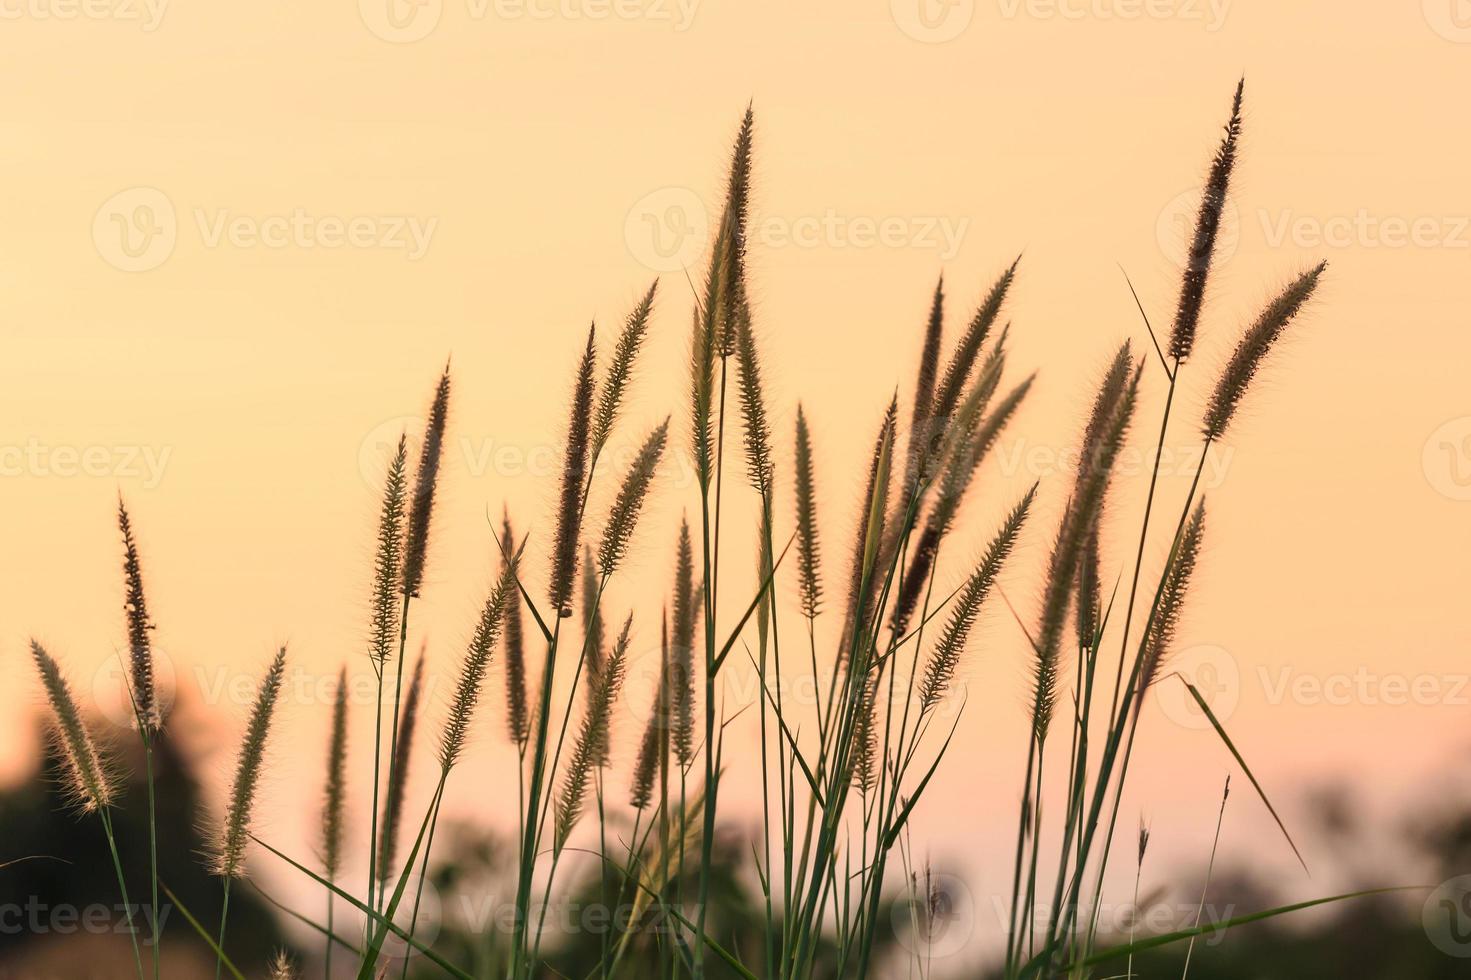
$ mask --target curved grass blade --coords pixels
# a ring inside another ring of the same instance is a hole
[[[164,882],[160,881],[159,886],[177,908],[197,934],[207,943],[225,969],[238,980],[247,980],[244,976],[220,948],[209,930],[202,925]]]
[[[1296,844],[1292,839],[1283,822],[1258,781],[1210,708],[1195,686],[1177,672],[1173,675],[1179,678],[1210,721],[1216,732],[1238,763],[1277,824],[1305,872],[1311,878],[1311,874]]]
[[[262,847],[346,901],[381,927],[386,927],[445,972],[458,980],[477,980],[474,976],[450,963],[426,945],[411,936],[382,914],[370,908],[354,896],[333,883],[328,882],[319,875],[253,834],[251,838]]]

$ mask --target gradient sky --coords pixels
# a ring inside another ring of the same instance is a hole
[[[117,706],[109,667],[123,638],[113,507],[120,488],[136,513],[161,647],[182,679],[226,707],[199,734],[212,773],[225,772],[247,706],[230,701],[284,641],[305,680],[287,706],[262,812],[265,831],[304,850],[325,739],[325,682],[344,661],[361,675],[371,536],[383,444],[422,414],[438,369],[452,355],[456,406],[422,623],[434,670],[452,671],[494,567],[486,520],[507,502],[545,554],[554,461],[574,360],[590,319],[611,330],[656,274],[664,276],[652,336],[619,452],[669,412],[682,448],[689,291],[681,268],[700,262],[732,135],[748,100],[757,110],[753,291],[784,464],[799,396],[815,427],[832,582],[840,580],[867,446],[893,387],[908,391],[930,290],[944,271],[951,337],[1000,268],[1025,251],[1010,304],[1013,380],[1040,371],[1034,394],[985,471],[942,576],[956,582],[1008,503],[1040,477],[1044,503],[1004,587],[1024,621],[1035,619],[1037,569],[1069,479],[1052,458],[1074,444],[1091,388],[1120,339],[1148,345],[1119,268],[1124,267],[1157,324],[1172,308],[1185,223],[1239,75],[1247,75],[1246,134],[1198,357],[1185,368],[1162,494],[1176,513],[1202,401],[1240,328],[1285,279],[1320,258],[1330,265],[1312,312],[1295,326],[1207,474],[1212,519],[1204,563],[1181,634],[1181,666],[1225,685],[1229,728],[1292,822],[1301,787],[1347,778],[1374,814],[1401,816],[1436,788],[1471,739],[1466,556],[1471,545],[1471,275],[1466,129],[1454,109],[1471,78],[1471,23],[1460,0],[1374,5],[1248,0],[866,0],[860,3],[703,0],[430,0],[220,6],[104,0],[82,12],[60,0],[0,4],[0,153],[10,191],[0,203],[5,560],[0,569],[0,712],[9,774],[25,769],[39,693],[24,653],[31,634],[52,646],[86,696]],[[918,850],[965,869],[978,905],[1003,890],[1024,747],[1025,642],[1002,604],[989,607],[963,672],[970,693],[955,752],[914,822]],[[1151,704],[1124,814],[1149,813],[1165,855],[1200,860],[1230,759],[1178,703]],[[666,470],[615,608],[641,590],[641,650],[653,642],[679,511],[696,503],[678,456]],[[513,783],[497,678],[455,810],[485,819]],[[1258,803],[1243,791],[1228,814],[1221,853],[1274,872],[1306,896],[1333,879],[1303,883]],[[1114,499],[1108,558],[1116,575],[1131,557],[1147,470],[1137,466]],[[749,495],[733,490],[730,596],[749,589]],[[1151,440],[1165,385],[1151,365],[1135,447]],[[973,955],[996,939],[988,922],[966,948]],[[1146,549],[1147,574],[1165,555],[1158,539]]]

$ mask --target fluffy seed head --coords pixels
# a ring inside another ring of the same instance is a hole
[[[647,497],[659,462],[667,441],[668,418],[646,438],[630,467],[609,514],[598,553],[598,568],[603,577],[611,576],[626,556],[644,502]]]
[[[155,730],[160,727],[162,721],[155,688],[154,666],[150,638],[153,625],[149,618],[138,551],[127,509],[120,496],[118,508],[118,523],[124,546],[125,614],[130,656],[131,694],[139,723],[146,729]]]
[[[632,616],[625,623],[587,707],[563,784],[556,815],[555,850],[561,851],[583,811],[589,772],[607,752],[610,739],[610,724],[611,708],[622,682]]]
[[[284,676],[286,649],[282,646],[274,657],[260,685],[239,756],[224,824],[216,840],[213,865],[215,873],[228,878],[243,876],[245,851],[257,788],[263,767],[265,748]]]
[[[69,793],[83,812],[89,812],[112,805],[116,795],[107,767],[106,760],[98,750],[56,662],[38,642],[31,640],[31,652],[53,713],[54,732],[64,766]]]
[[[430,412],[420,456],[408,521],[403,564],[403,595],[415,597],[419,595],[424,575],[431,521],[442,455],[450,392],[450,376],[447,367],[437,385]]]
[[[508,735],[513,743],[522,744],[529,738],[530,721],[526,683],[524,640],[521,613],[521,601],[519,591],[507,601],[504,613],[504,623]],[[514,576],[515,548],[508,511],[503,515],[503,527],[500,546],[502,555],[501,569],[503,578],[510,575],[514,589]]]
[[[589,434],[595,355],[595,328],[590,328],[585,349],[579,364],[570,413],[567,444],[557,516],[549,596],[552,607],[563,617],[571,615],[570,604],[579,552],[579,536],[588,464]]]
[[[324,869],[328,880],[335,880],[341,868],[346,787],[347,723],[347,674],[344,666],[339,674],[333,706],[327,765],[327,776],[322,818],[322,848]]]
[[[743,302],[738,312],[736,324],[736,354],[739,371],[739,392],[744,424],[748,477],[753,488],[765,499],[770,495],[773,476],[773,469],[770,426],[765,405],[759,356],[748,304]]]
[[[480,698],[483,682],[504,624],[507,609],[519,601],[514,575],[515,557],[503,564],[498,580],[486,600],[461,666],[460,674],[440,742],[439,759],[442,769],[448,771],[458,760],[466,743],[474,712]]]
[[[809,427],[802,408],[799,403],[796,423],[795,486],[798,539],[798,559],[801,583],[800,594],[803,613],[811,620],[819,613],[822,594],[820,575],[821,558],[816,512],[813,457]]]
[[[941,701],[948,691],[975,620],[997,577],[1013,549],[1017,537],[1025,521],[1037,489],[1036,483],[1008,515],[1000,529],[992,540],[980,564],[966,583],[953,606],[944,630],[926,665],[919,686],[919,699],[922,711],[928,711]]]
[[[1208,439],[1215,440],[1223,435],[1261,365],[1286,328],[1312,296],[1327,263],[1322,262],[1301,274],[1270,302],[1240,339],[1211,396],[1202,425],[1203,432]]]
[[[1079,482],[1061,521],[1048,566],[1041,619],[1035,638],[1033,721],[1034,736],[1041,743],[1049,730],[1057,693],[1058,654],[1083,547],[1089,529],[1095,521],[1118,453],[1122,447],[1135,407],[1142,366],[1135,364],[1123,391],[1118,394],[1114,404],[1101,413],[1108,419],[1094,444],[1083,447],[1088,464],[1080,468]],[[1108,384],[1100,387],[1099,400],[1110,398]]]
[[[1241,113],[1244,84],[1243,78],[1236,89],[1230,116],[1221,143],[1214,156],[1197,214],[1196,223],[1185,268],[1169,346],[1169,355],[1178,362],[1185,360],[1193,349],[1210,269],[1237,151],[1237,144],[1241,128]]]
[[[403,565],[404,514],[407,496],[406,457],[406,437],[401,435],[389,466],[378,527],[371,611],[369,655],[379,673],[396,648],[399,629],[400,603],[398,593]]]
[[[657,284],[656,280],[629,316],[615,346],[612,359],[600,390],[596,410],[593,417],[590,440],[592,457],[597,457],[605,447],[615,424],[627,386],[632,376],[635,362],[645,340]]]
[[[401,822],[401,813],[407,784],[413,739],[419,711],[425,661],[425,652],[422,648],[415,666],[411,683],[403,703],[399,724],[397,742],[393,749],[390,779],[388,783],[380,826],[381,835],[377,867],[380,884],[389,881],[397,851],[398,828]]]
[[[990,330],[998,317],[1020,261],[1019,257],[1001,274],[977,309],[954,351],[938,390],[932,417],[938,422],[949,417],[959,402],[972,368]]]
[[[597,677],[602,669],[604,654],[604,630],[599,608],[600,594],[598,567],[589,545],[584,550],[581,578],[581,608],[586,666],[586,678],[589,694],[597,687]]]
[[[1141,673],[1135,707],[1136,714],[1142,705],[1142,696],[1158,677],[1162,664],[1167,660],[1177,632],[1179,621],[1192,576],[1196,567],[1204,532],[1205,502],[1202,496],[1182,531],[1168,567],[1157,607],[1149,618],[1146,630],[1141,640]]]

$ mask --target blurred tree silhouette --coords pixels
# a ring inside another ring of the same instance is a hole
[[[35,776],[0,793],[0,863],[14,862],[0,870],[0,964],[0,978],[136,976],[117,882],[100,821],[76,813],[66,798],[59,760],[48,739]],[[205,826],[198,783],[178,745],[164,729],[154,741],[159,875],[195,917],[207,925],[219,919],[221,900],[220,880],[207,872],[201,827]],[[150,881],[146,788],[141,776],[142,758],[135,738],[116,739],[121,756],[118,802],[112,817],[144,956],[148,958]],[[229,954],[243,971],[261,969],[283,941],[273,914],[244,888],[231,903]],[[174,980],[213,974],[213,953],[161,891],[162,975]]]

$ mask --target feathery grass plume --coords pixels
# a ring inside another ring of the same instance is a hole
[[[1287,326],[1312,296],[1327,263],[1321,262],[1299,276],[1270,302],[1242,337],[1222,373],[1209,402],[1202,424],[1203,431],[1208,439],[1215,440],[1224,434],[1261,364]]]
[[[853,733],[852,771],[850,784],[857,787],[863,797],[867,798],[878,785],[880,764],[878,759],[879,751],[877,739],[876,710],[878,697],[878,674],[870,674],[863,679],[859,695],[859,703],[855,706],[856,720]]]
[[[706,285],[705,312],[715,350],[723,359],[733,353],[738,320],[746,300],[744,277],[747,220],[749,205],[754,117],[752,109],[748,107],[735,140],[727,183],[726,200],[711,256]]]
[[[598,552],[597,563],[600,574],[605,577],[612,575],[625,558],[643,505],[647,497],[659,462],[666,444],[669,421],[667,417],[645,440],[628,471],[610,511]]]
[[[675,549],[674,568],[674,629],[668,646],[669,670],[668,711],[675,756],[682,766],[694,761],[694,627],[698,603],[694,586],[694,548],[690,541],[690,521],[680,516],[680,541]]]
[[[615,345],[612,359],[600,390],[596,410],[593,416],[590,439],[591,456],[596,459],[605,447],[613,429],[628,384],[631,378],[635,361],[647,336],[648,324],[658,283],[656,279],[639,303],[627,318],[624,328]]]
[[[509,610],[520,601],[515,578],[516,559],[513,555],[502,567],[496,583],[485,602],[461,666],[460,674],[441,737],[438,758],[443,771],[449,771],[458,760],[466,743],[474,711],[480,699],[483,682]]]
[[[944,630],[925,667],[919,686],[919,699],[922,710],[927,711],[940,702],[947,693],[975,620],[997,577],[1014,547],[1017,536],[1025,522],[1038,487],[1034,484],[1008,515],[990,544],[980,564],[968,580],[953,605]]]
[[[891,617],[892,628],[896,635],[904,633],[923,593],[942,539],[952,528],[965,493],[979,464],[992,448],[1028,393],[1035,379],[1034,374],[1013,388],[975,430],[969,441],[956,446],[941,478],[939,492],[921,533],[903,580],[899,585]]]
[[[158,729],[162,720],[156,694],[153,658],[149,635],[153,627],[148,615],[139,556],[126,506],[120,495],[118,507],[118,523],[124,546],[125,610],[130,656],[131,682],[131,694],[139,721],[145,728]]]
[[[900,507],[904,507],[919,481],[919,467],[932,438],[933,416],[940,349],[943,332],[943,273],[936,283],[926,327],[915,387],[906,457],[906,469],[901,491]]]
[[[672,730],[672,740],[676,756],[682,766],[689,766],[694,758],[695,698],[694,660],[697,602],[694,580],[693,551],[688,521],[682,517],[677,547],[673,609],[673,631],[668,651],[669,669],[668,713]]]
[[[804,615],[810,620],[818,616],[822,595],[820,572],[821,561],[816,513],[813,457],[809,427],[802,407],[799,403],[797,412],[795,462],[795,482],[798,558],[800,577],[800,598]]]
[[[450,374],[447,366],[437,385],[431,408],[416,474],[414,491],[409,511],[403,563],[403,595],[415,597],[419,595],[424,575],[431,520],[442,455],[450,391]]]
[[[1198,502],[1180,537],[1179,543],[1167,570],[1157,609],[1141,642],[1142,658],[1138,697],[1134,702],[1135,714],[1140,711],[1143,701],[1142,695],[1158,677],[1161,666],[1167,658],[1176,633],[1191,578],[1195,569],[1204,533],[1205,501],[1203,496]]]
[[[557,517],[549,594],[551,604],[563,618],[571,614],[570,603],[578,558],[578,540],[580,531],[582,500],[587,474],[589,431],[595,357],[595,327],[590,327],[584,353],[579,364],[570,413],[567,445]]]
[[[1139,823],[1138,838],[1137,863],[1141,866],[1146,854],[1151,834],[1149,827],[1145,824],[1142,816]]]
[[[1113,464],[1121,448],[1136,405],[1142,365],[1136,363],[1124,390],[1118,393],[1111,407],[1107,405],[1109,391],[1106,383],[1100,390],[1094,411],[1108,419],[1094,444],[1084,447],[1084,457],[1094,462],[1080,469],[1078,484],[1062,518],[1048,565],[1040,623],[1035,636],[1033,723],[1034,736],[1039,742],[1044,740],[1050,725],[1056,699],[1059,648],[1088,528],[1094,523],[1112,471]]]
[[[655,780],[660,763],[659,754],[663,707],[661,702],[655,705],[642,736],[630,788],[630,804],[634,809],[642,810],[651,802]],[[666,686],[662,676],[668,670],[661,670],[660,693]],[[656,696],[662,700],[661,693]]]
[[[244,873],[243,861],[256,792],[264,762],[265,747],[284,676],[286,649],[283,645],[276,653],[260,685],[239,756],[224,824],[215,842],[213,868],[215,873],[227,879],[242,877]]]
[[[589,700],[572,756],[569,762],[557,808],[554,850],[561,851],[581,815],[585,801],[588,775],[600,758],[606,756],[610,741],[611,708],[618,695],[623,676],[632,618],[631,613],[623,626],[593,695]]]
[[[283,951],[278,951],[270,966],[270,980],[297,980],[300,975],[288,955]]]
[[[369,654],[380,677],[383,666],[393,653],[398,639],[400,604],[397,596],[403,564],[404,519],[407,494],[406,461],[406,436],[401,435],[388,471],[378,528],[373,591]]]
[[[1099,627],[1101,608],[1100,564],[1101,560],[1100,531],[1100,520],[1095,520],[1087,535],[1080,559],[1078,575],[1076,618],[1076,630],[1079,647],[1084,650],[1091,649]]]
[[[347,721],[348,686],[345,666],[340,670],[333,705],[327,765],[327,776],[322,817],[322,850],[324,870],[329,881],[335,880],[341,870],[346,785]]]
[[[1237,153],[1237,144],[1241,129],[1241,113],[1244,84],[1244,77],[1239,83],[1234,96],[1231,114],[1220,144],[1213,159],[1198,210],[1195,227],[1183,276],[1169,347],[1169,355],[1178,362],[1185,360],[1193,349],[1215,246]]]
[[[661,616],[660,667],[654,702],[641,741],[630,789],[630,803],[635,809],[642,810],[651,802],[656,777],[667,764],[667,736],[673,704],[671,662],[667,612]]]
[[[864,594],[865,575],[876,557],[879,540],[883,533],[884,515],[889,495],[889,466],[897,409],[896,396],[886,410],[875,442],[856,533],[850,576],[845,618],[844,641],[840,650],[840,661],[846,663],[855,639],[866,627],[874,597],[871,585]]]
[[[1076,632],[1080,648],[1090,647],[1098,624],[1101,606],[1099,575],[1100,549],[1099,537],[1106,501],[1107,485],[1083,541],[1078,572],[1076,618]],[[1104,427],[1110,422],[1107,415],[1128,382],[1128,374],[1132,361],[1127,343],[1117,353],[1106,374],[1083,436],[1083,449],[1079,464],[1078,484],[1087,479],[1087,470],[1097,464],[1096,456]]]
[[[380,837],[377,869],[380,886],[394,879],[392,868],[396,857],[398,832],[410,764],[411,752],[421,696],[426,652],[421,648],[404,702],[397,743],[394,747],[393,763],[390,768],[391,779],[387,787],[380,825]]]
[[[976,359],[990,330],[999,314],[1020,261],[1019,257],[1003,272],[981,303],[957,345],[948,364],[937,393],[932,417],[940,424],[950,416],[959,401]]]
[[[105,758],[98,750],[56,662],[38,642],[31,640],[31,651],[54,714],[55,735],[65,769],[69,792],[83,812],[89,812],[110,806],[116,796]]]
[[[504,614],[504,630],[508,734],[512,742],[518,745],[524,744],[529,736],[530,726],[525,667],[524,636],[522,625],[520,598],[514,595],[507,603]],[[501,545],[502,559],[501,570],[503,576],[513,573],[515,547],[508,510],[503,512]]]
[[[760,362],[748,304],[743,301],[738,311],[736,326],[736,357],[739,370],[739,391],[745,430],[745,442],[749,479],[753,488],[766,499],[770,494],[773,477],[773,468],[770,425],[765,406]]]
[[[598,684],[598,676],[603,667],[604,649],[604,631],[599,606],[598,568],[589,544],[584,549],[581,577],[581,610],[586,662],[586,681],[590,696]]]
[[[1097,466],[1104,431],[1111,421],[1111,414],[1129,381],[1130,370],[1133,365],[1131,345],[1126,341],[1116,353],[1102,382],[1083,435],[1077,480],[1079,487],[1087,479],[1089,470]]]
[[[712,430],[712,415],[714,395],[714,339],[710,322],[697,311],[694,317],[691,344],[691,422],[692,440],[691,449],[696,465],[697,476],[703,488],[709,485],[713,472],[714,438]]]

